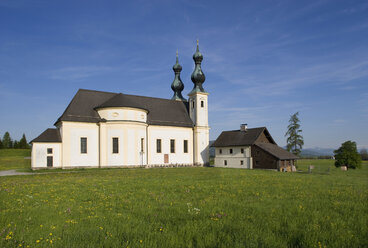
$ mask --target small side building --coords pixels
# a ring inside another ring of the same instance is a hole
[[[55,128],[49,128],[36,138],[31,141],[32,145],[32,161],[31,159],[32,168],[42,169],[43,168],[61,168],[62,166],[61,158],[63,153],[61,152],[62,146],[61,137],[59,131]]]
[[[211,146],[215,148],[215,167],[221,167],[254,169],[273,169],[282,171],[286,170],[291,171],[295,163],[295,161],[298,157],[278,146],[270,134],[266,127],[248,128],[246,124],[242,124],[240,130],[226,131],[222,132],[220,135]]]

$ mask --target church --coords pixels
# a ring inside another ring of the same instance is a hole
[[[184,85],[179,75],[182,69],[176,54],[176,62],[173,68],[175,77],[171,87],[174,92],[172,99],[167,99],[99,91],[80,89],[73,98],[63,113],[54,124],[55,128],[49,128],[32,141],[32,169],[53,168],[90,168],[135,167],[186,166],[203,166],[209,164],[209,138],[208,111],[208,94],[202,86],[205,80],[205,76],[201,68],[203,56],[199,50],[198,42],[193,58],[196,66],[191,76],[194,86],[186,100],[182,95]]]

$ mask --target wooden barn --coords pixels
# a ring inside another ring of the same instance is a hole
[[[299,158],[295,155],[278,146],[270,134],[266,127],[251,128],[247,128],[246,124],[242,124],[240,130],[226,131],[222,132],[220,135],[212,145],[215,149],[215,167],[221,167],[257,169],[274,169],[282,171],[291,171],[293,166],[295,165],[295,160]]]

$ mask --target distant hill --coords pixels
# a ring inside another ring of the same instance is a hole
[[[330,148],[326,148],[314,147],[316,148],[312,148],[302,149],[301,155],[302,157],[311,156],[333,156],[334,153],[332,152],[336,149]]]

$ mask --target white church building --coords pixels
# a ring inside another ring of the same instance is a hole
[[[121,167],[188,166],[201,166],[209,164],[209,135],[208,114],[208,94],[202,87],[205,77],[201,69],[201,64],[203,57],[199,50],[197,41],[197,48],[193,58],[195,62],[195,68],[191,76],[194,86],[187,101],[182,95],[183,84],[180,78],[181,67],[176,56],[176,63],[173,67],[175,78],[171,86],[174,92],[172,99],[166,99],[81,89],[76,94],[64,112],[54,124],[56,128],[49,128],[32,141],[32,169],[51,168],[96,168]]]

